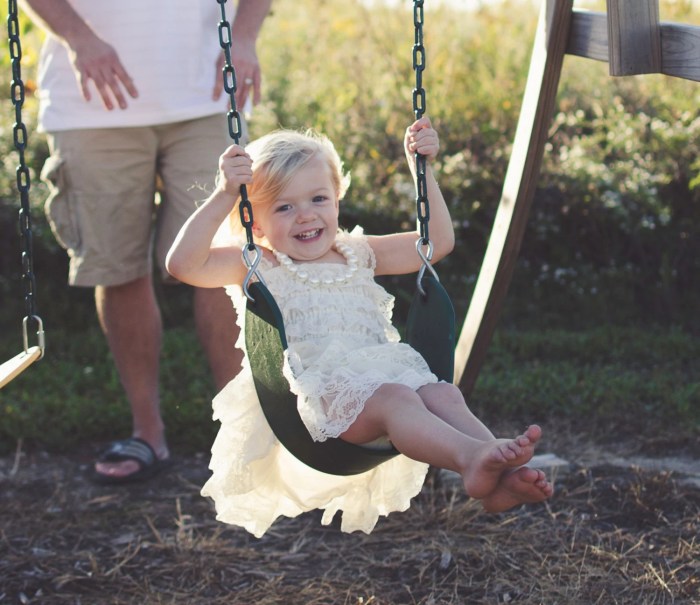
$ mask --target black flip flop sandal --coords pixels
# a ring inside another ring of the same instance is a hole
[[[100,473],[93,469],[90,480],[101,485],[115,485],[143,481],[153,477],[169,464],[169,460],[159,460],[151,446],[145,441],[139,438],[132,437],[127,439],[113,442],[99,455],[98,462],[112,463],[133,460],[139,464],[139,470],[124,476],[114,476]]]

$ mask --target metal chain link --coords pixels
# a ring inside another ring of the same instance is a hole
[[[430,210],[427,192],[426,157],[416,151],[416,212],[420,238],[416,242],[416,249],[422,263],[416,278],[418,292],[425,297],[427,293],[421,284],[426,270],[439,282],[438,275],[430,262],[433,256],[433,245],[429,236],[429,228]],[[422,78],[426,65],[426,55],[423,40],[424,10],[424,0],[414,0],[414,27],[413,66],[416,84],[413,93],[413,108],[416,121],[424,115],[426,107],[426,93],[422,83]],[[424,246],[427,250],[423,251]]]
[[[424,7],[424,0],[414,0],[414,25],[415,31],[413,51],[413,67],[415,74],[415,87],[413,91],[413,109],[416,120],[420,119],[426,111],[426,94],[422,84],[422,78],[426,63],[426,56],[423,41]],[[428,224],[430,216],[429,203],[427,193],[426,170],[426,159],[422,154],[416,153],[416,202],[417,218],[422,245],[430,245]]]
[[[232,64],[231,51],[231,28],[226,16],[226,0],[217,0],[221,13],[221,19],[218,25],[219,37],[219,42],[225,56],[225,63],[222,73],[224,90],[229,94],[230,108],[227,114],[229,133],[235,144],[239,144],[242,133],[242,126],[241,117],[236,105],[235,94],[237,90],[237,82],[235,70]],[[245,229],[249,251],[255,248],[252,229],[253,223],[252,206],[248,198],[246,185],[241,185],[240,189],[241,199],[239,210],[242,224]]]
[[[232,63],[231,48],[232,37],[230,24],[227,19],[226,12],[226,0],[216,0],[220,6],[221,17],[218,25],[219,41],[225,57],[225,63],[222,71],[223,85],[224,89],[229,96],[230,107],[227,116],[229,133],[235,144],[239,144],[242,133],[242,124],[241,117],[236,105],[235,94],[237,90],[237,82],[235,69]],[[253,275],[264,284],[264,278],[256,271],[262,257],[262,251],[254,242],[252,227],[254,222],[252,205],[248,197],[246,184],[241,184],[240,189],[240,196],[239,211],[241,222],[245,230],[247,243],[243,246],[242,257],[248,271],[243,283],[243,291],[249,300],[254,301],[248,290],[248,285]]]
[[[33,322],[40,340],[40,347],[43,353],[43,331],[42,322],[36,313],[36,284],[33,268],[33,253],[32,226],[29,193],[31,184],[30,173],[26,163],[25,152],[27,145],[27,130],[22,118],[22,110],[25,98],[25,88],[21,75],[21,64],[22,52],[21,48],[18,5],[17,0],[8,0],[8,13],[7,22],[9,47],[11,60],[12,78],[10,89],[11,100],[15,109],[15,123],[13,127],[14,144],[19,156],[19,164],[16,170],[16,180],[20,198],[19,227],[21,241],[22,277],[26,315],[23,322],[25,351],[28,347],[28,323]]]
[[[227,115],[230,135],[237,145],[242,131],[240,115],[236,108],[235,95],[237,88],[235,70],[231,61],[231,29],[226,17],[225,8],[226,0],[217,0],[221,10],[221,19],[219,23],[219,41],[225,55],[225,65],[223,70],[224,88],[230,99],[230,109]],[[414,0],[414,27],[413,66],[416,84],[413,93],[413,107],[415,118],[420,119],[426,111],[426,94],[422,84],[422,76],[426,63],[425,48],[423,42],[424,0]],[[432,249],[428,225],[430,217],[429,201],[427,196],[426,159],[422,154],[416,152],[416,205],[420,236],[417,246],[421,258],[430,260]],[[252,231],[253,219],[252,206],[247,196],[247,187],[241,184],[241,201],[239,205],[241,220],[246,232],[247,250],[255,250]],[[427,258],[421,253],[420,246],[429,246]]]

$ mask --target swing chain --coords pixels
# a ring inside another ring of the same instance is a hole
[[[225,5],[227,0],[216,0],[220,6],[221,18],[218,25],[219,41],[225,57],[225,63],[222,71],[223,85],[225,91],[229,96],[230,109],[227,113],[227,117],[229,133],[235,144],[239,144],[242,133],[242,123],[240,113],[237,108],[235,97],[237,89],[237,82],[235,69],[232,63],[231,48],[232,37],[230,24],[227,18]],[[239,210],[241,222],[245,230],[247,242],[244,246],[243,260],[249,270],[244,280],[243,287],[246,296],[252,301],[247,287],[253,274],[261,281],[265,283],[257,269],[262,253],[258,246],[254,243],[252,227],[253,227],[253,214],[251,202],[248,198],[246,185],[242,184],[240,188],[240,197]],[[249,253],[245,250],[256,253],[254,260],[250,262]]]
[[[30,173],[26,163],[25,154],[28,139],[27,130],[22,118],[22,110],[25,98],[25,88],[21,75],[21,64],[22,52],[20,38],[19,14],[17,0],[8,0],[8,10],[7,25],[12,74],[10,89],[11,100],[15,110],[15,123],[13,127],[14,145],[19,155],[19,164],[16,170],[16,181],[20,199],[20,206],[18,222],[21,242],[22,278],[26,316],[23,322],[23,339],[25,352],[29,349],[28,336],[28,325],[30,321],[35,323],[42,356],[44,349],[43,321],[36,314],[36,304],[35,300],[36,284],[33,268],[33,252],[32,225],[29,194],[31,184]]]
[[[415,74],[415,87],[413,91],[413,108],[416,121],[420,119],[426,111],[426,93],[422,83],[422,77],[426,64],[426,55],[423,40],[424,8],[424,0],[414,0],[414,25],[415,31],[413,51],[413,67]],[[428,223],[429,219],[429,207],[427,195],[426,172],[426,159],[422,154],[416,153],[416,196],[417,218],[419,224],[420,234],[423,245],[428,245],[429,239]]]
[[[420,293],[425,296],[425,291],[422,286],[422,280],[426,267],[437,280],[438,276],[430,263],[433,252],[433,246],[429,236],[429,228],[430,210],[427,192],[426,157],[416,151],[416,212],[420,236],[416,243],[416,248],[421,259],[422,263],[417,279],[417,286]],[[426,55],[423,38],[424,12],[424,0],[414,0],[414,26],[413,67],[415,74],[415,87],[413,91],[413,108],[416,121],[424,115],[426,107],[426,93],[422,83],[422,78],[426,65]],[[422,247],[427,247],[427,252],[423,252]]]
[[[413,92],[413,107],[417,120],[425,113],[426,98],[425,90],[422,85],[422,73],[425,68],[425,49],[423,41],[424,7],[424,0],[414,0],[414,23],[415,33],[413,51],[413,68],[415,72],[416,80],[416,86]]]

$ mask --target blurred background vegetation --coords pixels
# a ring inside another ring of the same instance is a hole
[[[697,316],[700,300],[700,86],[660,75],[610,79],[605,64],[567,56],[539,185],[505,311],[472,399],[475,407],[488,421],[509,417],[519,428],[525,421],[557,419],[606,427],[608,436],[668,430],[681,442],[697,438],[700,421],[700,323]],[[411,227],[415,210],[413,187],[402,153],[403,130],[411,121],[413,23],[410,1],[387,5],[356,0],[276,0],[258,46],[264,73],[264,100],[249,119],[253,138],[277,127],[316,127],[333,139],[354,179],[340,213],[344,226],[362,224],[369,233],[380,233]],[[506,0],[467,10],[448,4],[426,3],[427,111],[441,136],[442,150],[435,167],[452,213],[458,238],[455,252],[437,268],[456,305],[458,325],[463,321],[487,243],[511,151],[537,18],[537,9],[531,1]],[[66,255],[55,243],[42,214],[45,191],[37,176],[47,153],[44,137],[36,131],[36,103],[30,94],[23,113],[29,129],[38,306],[47,328],[48,357],[0,392],[0,452],[13,448],[18,438],[46,447],[63,448],[81,442],[113,438],[130,430],[120,386],[96,322],[91,291],[66,287]],[[213,389],[193,331],[186,287],[161,289],[166,328],[163,373],[163,405],[171,441],[182,450],[207,450],[214,431],[209,405]],[[4,163],[0,175],[0,359],[14,355],[21,346],[22,301],[15,182],[16,154],[12,148],[13,109],[9,99],[1,102],[0,151]],[[23,19],[23,75],[28,90],[33,92],[40,33]],[[661,19],[700,24],[700,10],[692,1],[661,0]],[[386,279],[385,284],[397,297],[397,323],[401,323],[414,287],[412,279]],[[9,98],[9,53],[3,53],[0,81]]]

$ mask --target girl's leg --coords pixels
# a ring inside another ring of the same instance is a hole
[[[466,493],[475,498],[483,498],[495,490],[503,472],[525,464],[533,455],[535,443],[539,437],[539,427],[533,427],[525,434],[513,440],[500,439],[480,440],[463,433],[449,424],[427,409],[420,396],[414,391],[402,385],[386,384],[379,388],[372,397],[368,399],[362,412],[354,423],[341,437],[352,443],[366,443],[386,435],[398,450],[410,458],[461,473]]]
[[[503,473],[494,491],[482,500],[482,504],[488,512],[500,512],[520,504],[538,502],[550,497],[553,492],[553,488],[542,471],[523,467]],[[486,441],[495,439],[490,430],[469,410],[459,389],[455,385],[444,383],[428,384],[419,389],[418,393],[430,411],[458,430],[472,437]],[[529,433],[535,441],[539,438],[539,427],[532,427]]]
[[[455,385],[443,382],[424,385],[417,392],[423,401],[428,410],[459,431],[476,439],[487,441],[496,439],[491,432],[469,409],[461,392]]]

